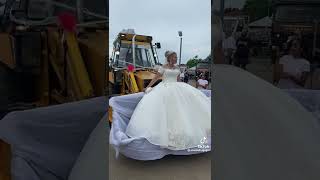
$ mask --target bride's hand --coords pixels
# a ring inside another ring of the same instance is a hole
[[[144,90],[144,91],[146,94],[150,92],[152,89],[153,88],[149,87],[145,89]]]

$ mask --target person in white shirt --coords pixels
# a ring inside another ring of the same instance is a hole
[[[200,89],[207,89],[208,88],[208,84],[209,84],[207,80],[206,80],[204,75],[202,74],[199,76],[201,77],[197,82],[197,88]]]
[[[306,80],[310,71],[310,63],[305,59],[301,57],[302,51],[302,49],[301,44],[299,40],[292,40],[288,42],[288,55],[286,55],[280,58],[279,63],[279,78],[278,87],[282,89],[299,89],[304,88]]]
[[[236,41],[232,34],[231,36],[230,36],[224,40],[222,46],[223,46],[224,54],[227,59],[230,65],[231,63],[232,65],[232,56],[236,49]]]
[[[180,73],[180,81],[183,82],[184,82],[185,74],[184,70],[183,72]]]

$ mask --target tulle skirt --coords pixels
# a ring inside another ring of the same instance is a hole
[[[190,148],[198,147],[206,143],[210,137],[211,131],[211,99],[205,95],[199,90],[183,82],[161,82],[160,84],[153,88],[151,92],[145,94],[137,106],[131,118],[126,131],[126,134],[131,137],[138,138],[146,138],[150,143],[173,150],[184,150]]]

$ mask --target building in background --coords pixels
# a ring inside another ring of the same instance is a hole
[[[226,8],[224,12],[223,25],[224,25],[223,27],[225,35],[225,39],[226,38],[230,36],[234,34],[235,38],[239,37],[240,33],[248,28],[249,18],[249,16],[239,9],[235,8]]]

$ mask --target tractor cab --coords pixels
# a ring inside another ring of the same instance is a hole
[[[120,33],[114,43],[114,50],[112,54],[111,63],[112,68],[118,69],[127,68],[128,65],[133,65],[136,69],[140,69],[153,68],[157,62],[157,59],[153,45],[151,44],[152,38],[151,36],[146,36]],[[135,39],[132,38],[135,37]]]
[[[156,74],[154,70],[159,63],[157,56],[156,49],[161,47],[160,43],[152,44],[152,37],[144,35],[138,35],[133,32],[120,32],[116,38],[113,44],[113,51],[109,63],[109,86],[111,94],[128,94],[133,93],[142,92],[144,89],[154,77]]]

